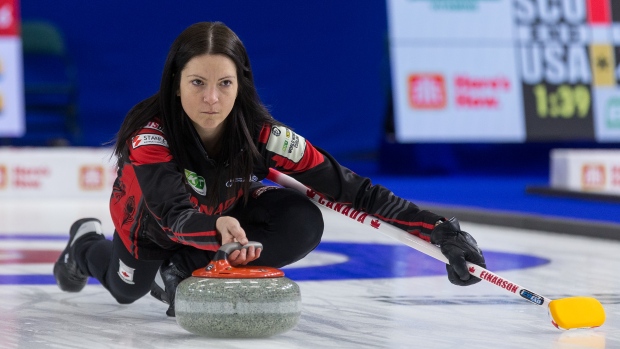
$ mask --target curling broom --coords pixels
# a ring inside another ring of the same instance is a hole
[[[564,330],[580,328],[600,327],[605,321],[605,312],[602,305],[597,299],[590,297],[571,297],[553,300],[522,287],[480,266],[467,262],[470,274],[505,290],[538,306],[547,307],[552,323],[556,328]],[[317,205],[322,206],[360,223],[371,227],[415,249],[444,263],[449,264],[445,256],[441,253],[440,248],[362,211],[353,208],[345,204],[331,202],[293,178],[271,168],[267,178],[273,182],[285,187],[294,189],[301,192],[311,199]]]

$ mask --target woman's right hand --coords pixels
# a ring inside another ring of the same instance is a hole
[[[233,242],[238,242],[245,246],[248,242],[245,232],[236,218],[228,216],[220,216],[216,222],[216,229],[221,237],[221,243],[222,245]],[[259,258],[261,253],[261,248],[255,249],[253,246],[248,249],[245,249],[234,251],[229,255],[228,260],[232,266],[245,265],[250,262]]]
[[[216,224],[216,231],[220,234],[221,238],[221,243],[222,245],[233,242],[238,242],[244,245],[248,243],[248,240],[244,231],[239,222],[236,218],[229,216],[222,216],[217,219]]]

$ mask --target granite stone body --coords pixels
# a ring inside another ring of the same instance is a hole
[[[301,314],[301,296],[298,284],[285,277],[271,278],[237,279],[190,277],[179,284],[176,293],[175,309],[177,323],[183,328],[189,332],[203,336],[225,338],[252,338],[267,337],[288,331],[296,325]]]

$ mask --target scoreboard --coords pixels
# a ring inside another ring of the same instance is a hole
[[[398,142],[511,142],[580,140],[604,142],[620,142],[620,1],[600,0],[388,0],[388,14],[396,135]]]

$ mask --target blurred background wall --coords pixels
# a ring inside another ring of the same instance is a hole
[[[4,140],[4,145],[64,145],[97,147],[109,144],[128,110],[136,103],[157,91],[165,56],[174,38],[190,24],[200,21],[223,21],[238,34],[248,49],[260,95],[275,117],[291,126],[314,144],[327,150],[343,162],[359,169],[401,174],[499,173],[547,175],[549,165],[549,150],[560,147],[597,148],[617,147],[614,143],[600,144],[590,140],[540,141],[494,143],[470,141],[453,143],[431,142],[400,144],[395,142],[389,59],[387,6],[384,0],[353,2],[346,0],[317,0],[309,2],[273,0],[269,1],[234,0],[224,1],[109,1],[105,2],[22,0],[20,12],[25,31],[29,22],[45,21],[57,27],[62,37],[75,89],[73,111],[76,128],[67,139],[36,137],[31,124],[25,138]],[[25,61],[24,73],[27,82],[35,69],[59,71]],[[36,120],[37,111],[26,111],[29,124]],[[51,133],[51,127],[44,127],[44,132]]]
[[[157,91],[163,65],[168,49],[177,35],[188,26],[198,21],[222,21],[235,31],[247,46],[260,96],[276,118],[290,125],[312,142],[337,155],[356,156],[375,152],[382,137],[388,72],[386,37],[387,33],[385,1],[373,0],[354,5],[349,1],[338,0],[334,1],[322,0],[308,2],[231,0],[227,1],[119,1],[94,2],[73,0],[55,1],[21,0],[21,21],[45,20],[55,24],[61,31],[66,41],[66,48],[75,66],[79,90],[78,99],[80,135],[71,145],[100,146],[112,140],[126,113],[134,104]]]

